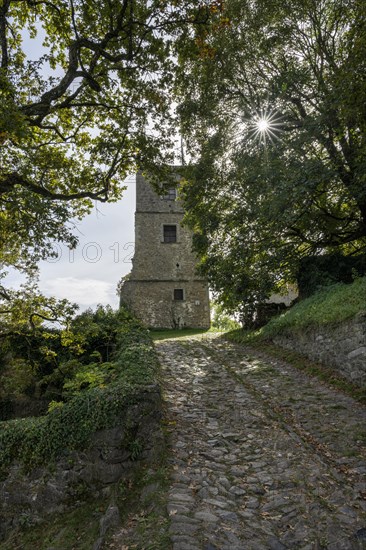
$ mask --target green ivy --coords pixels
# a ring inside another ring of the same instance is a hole
[[[71,395],[64,404],[56,403],[50,407],[46,416],[0,422],[0,453],[1,475],[6,475],[11,464],[16,461],[22,464],[27,471],[36,466],[47,464],[67,454],[73,450],[87,447],[95,431],[112,427],[128,405],[136,402],[143,387],[156,381],[158,365],[157,357],[147,330],[141,327],[135,319],[125,318],[118,328],[118,345],[112,363],[92,363],[82,367],[68,383]]]

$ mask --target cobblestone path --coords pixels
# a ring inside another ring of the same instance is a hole
[[[322,549],[337,550],[366,548],[366,507],[365,458],[366,420],[364,408],[351,399],[280,361],[269,359],[236,345],[225,342],[219,337],[199,337],[176,340],[167,340],[157,344],[163,368],[168,420],[172,428],[172,479],[168,500],[168,510],[171,518],[170,533],[173,550],[277,550],[286,549],[307,550]]]

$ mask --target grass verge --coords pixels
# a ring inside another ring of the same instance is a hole
[[[291,332],[298,332],[310,328],[314,328],[326,325],[335,325],[366,311],[366,276],[355,280],[352,284],[345,284],[341,283],[327,287],[308,298],[303,300],[281,315],[273,319],[266,325],[257,331],[244,331],[240,329],[235,331],[228,332],[230,339],[239,343],[252,343],[258,341],[268,340],[279,334]]]

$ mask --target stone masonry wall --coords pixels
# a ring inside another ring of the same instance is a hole
[[[37,468],[25,474],[19,464],[13,464],[10,468],[8,477],[0,482],[0,542],[9,531],[26,520],[28,524],[43,522],[50,514],[66,510],[77,501],[81,503],[86,497],[107,495],[113,485],[123,479],[128,478],[136,467],[136,458],[133,454],[133,441],[141,445],[141,454],[139,460],[154,460],[160,451],[163,440],[160,427],[161,409],[161,400],[160,389],[156,384],[142,389],[135,403],[127,406],[124,415],[115,419],[115,427],[99,431],[94,434],[89,448],[81,452],[68,452],[50,469],[46,466]]]
[[[366,311],[354,318],[335,326],[327,326],[310,329],[297,333],[288,334],[277,336],[273,339],[274,343],[285,348],[300,352],[312,360],[319,362],[338,371],[344,377],[360,386],[366,386]]]
[[[192,233],[180,225],[184,214],[176,213],[137,213],[135,224],[136,229],[135,254],[133,260],[133,267],[131,275],[134,280],[163,280],[196,279],[205,280],[196,275],[195,271],[197,259],[192,252]],[[163,224],[177,225],[177,242],[163,243]]]
[[[121,302],[128,306],[135,316],[141,319],[146,326],[154,328],[209,328],[210,324],[208,283],[196,271],[197,258],[192,249],[192,232],[182,224],[184,209],[181,200],[167,200],[161,197],[139,173],[136,180],[135,246],[131,272],[121,289]],[[176,225],[176,242],[164,242],[164,225]],[[184,300],[174,299],[174,289],[183,290]],[[180,179],[176,173],[177,185]]]
[[[176,213],[184,213],[184,208],[180,200],[171,201],[165,200],[161,200],[161,197],[156,193],[152,187],[139,172],[136,176],[136,212],[163,212],[167,213],[171,212]],[[179,177],[177,174],[175,178],[177,184],[179,181]]]
[[[146,325],[150,327],[165,329],[183,328],[187,327],[192,328],[209,328],[210,324],[210,314],[208,304],[208,291],[207,284],[202,281],[178,280],[173,282],[169,281],[155,282],[157,281],[128,281],[125,283],[123,296],[126,304],[133,312],[135,316],[143,319]],[[175,288],[182,288],[184,293],[184,301],[173,301],[173,293]]]

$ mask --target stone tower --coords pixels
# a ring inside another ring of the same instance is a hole
[[[197,258],[192,251],[192,232],[181,225],[184,213],[182,202],[177,199],[177,187],[162,187],[161,195],[157,194],[139,172],[136,178],[135,246],[135,251],[132,263],[132,271],[126,278],[121,288],[121,303],[126,304],[135,315],[151,328],[210,328],[209,298],[207,282],[195,272]],[[179,186],[179,176],[176,175],[176,185]]]

